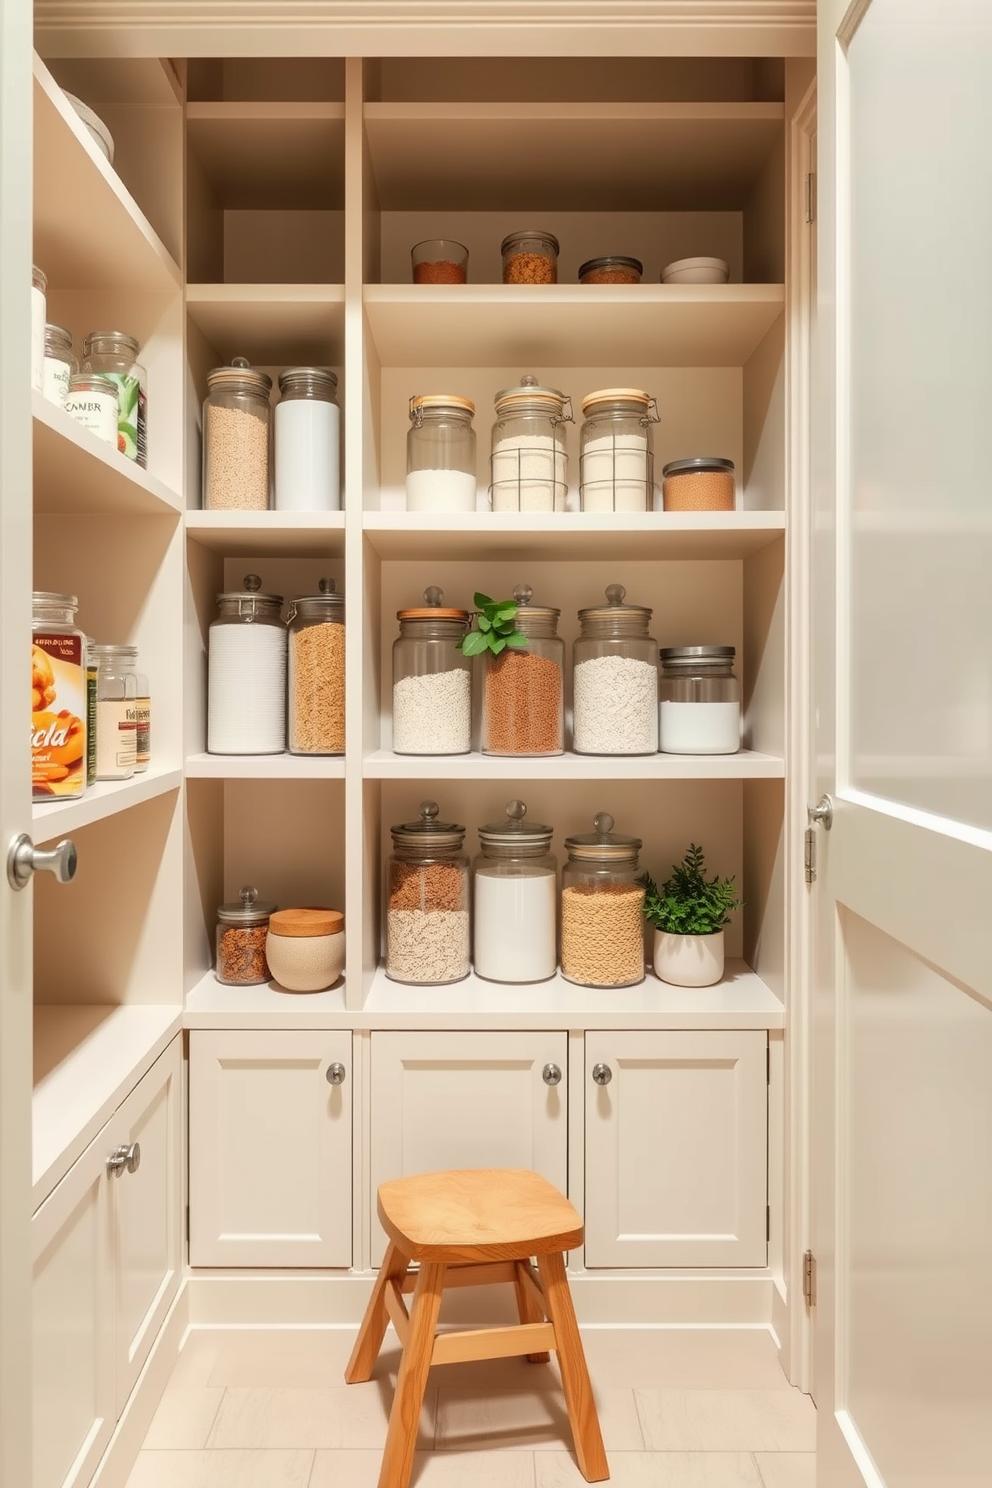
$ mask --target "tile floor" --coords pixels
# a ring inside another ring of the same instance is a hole
[[[341,1377],[355,1334],[342,1330],[197,1330],[190,1334],[130,1478],[127,1488],[376,1488],[398,1356],[388,1341],[369,1384],[347,1387]],[[814,1488],[815,1411],[809,1399],[787,1385],[770,1335],[760,1330],[582,1330],[615,1488]],[[576,1488],[584,1481],[575,1466],[555,1366],[505,1360],[436,1369],[430,1377],[413,1477],[414,1488]]]

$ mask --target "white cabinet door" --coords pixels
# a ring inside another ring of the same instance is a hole
[[[192,1031],[190,1038],[190,1262],[195,1266],[348,1267],[351,1263],[352,1038],[347,1031]],[[329,1083],[332,1064],[343,1066],[343,1083]]]
[[[765,1266],[767,1257],[767,1036],[763,1031],[701,1032],[591,1032],[586,1035],[586,1265],[590,1267],[704,1267]],[[596,1084],[592,1073],[598,1064],[610,1070],[609,1083]]]
[[[567,1040],[564,1032],[385,1032],[372,1034],[371,1188],[373,1264],[381,1260],[384,1239],[374,1212],[378,1184],[397,1177],[450,1168],[512,1167],[537,1170],[564,1192],[567,1186]],[[549,1063],[561,1070],[560,1084],[546,1084],[543,1071]]]

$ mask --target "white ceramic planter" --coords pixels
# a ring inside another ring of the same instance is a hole
[[[653,954],[654,973],[662,980],[676,986],[699,987],[713,985],[722,979],[724,971],[724,934],[723,930],[707,935],[678,935],[656,930],[654,931]]]

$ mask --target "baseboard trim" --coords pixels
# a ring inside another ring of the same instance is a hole
[[[125,1488],[151,1423],[176,1364],[189,1323],[189,1294],[185,1278],[137,1380],[111,1439],[91,1481],[90,1488]]]

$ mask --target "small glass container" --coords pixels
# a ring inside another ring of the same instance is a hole
[[[116,448],[118,441],[118,414],[119,404],[117,386],[111,379],[100,374],[81,372],[71,376],[67,393],[63,406],[65,412],[84,428],[89,430],[100,440]]]
[[[43,391],[44,382],[43,372],[45,351],[45,330],[47,314],[47,276],[37,265],[32,265],[31,307],[31,386],[38,391]]]
[[[474,923],[473,930],[473,962],[477,976],[503,983],[533,983],[551,978],[556,971],[557,864],[550,850],[553,827],[525,821],[526,804],[515,799],[506,806],[506,819],[479,828],[481,851],[473,866]]]
[[[444,592],[434,585],[424,590],[424,606],[397,611],[401,634],[393,643],[392,752],[410,755],[443,755],[468,753],[471,749],[472,710],[471,705],[472,662],[455,645],[467,632],[471,621],[468,610],[444,607]]]
[[[217,595],[218,615],[210,625],[208,646],[207,751],[216,754],[274,754],[284,752],[286,740],[286,698],[287,630],[281,619],[282,596],[261,593],[261,580],[258,575],[248,574],[242,590]]]
[[[413,284],[464,284],[467,280],[468,249],[455,240],[425,240],[415,245],[411,251]]]
[[[323,990],[333,985],[343,973],[345,954],[344,915],[338,910],[320,908],[279,909],[270,915],[265,946],[265,953],[270,973],[282,990],[294,993],[309,993]]]
[[[147,374],[138,360],[139,344],[138,339],[119,331],[98,331],[85,337],[82,344],[82,370],[107,376],[117,387],[119,405],[116,444],[120,452],[143,468],[147,468]]]
[[[245,357],[234,357],[230,366],[213,369],[207,376],[208,391],[203,408],[203,508],[207,510],[265,510],[269,508],[270,410],[271,377],[253,368]]]
[[[345,598],[337,593],[334,579],[322,578],[319,582],[319,594],[295,598],[290,605],[288,621],[289,641],[289,751],[302,755],[339,755],[345,753]]]
[[[97,661],[97,780],[118,781],[131,778],[135,774],[137,739],[137,679],[134,667],[136,648],[124,645],[95,645],[92,649]]]
[[[573,646],[573,749],[578,753],[609,755],[641,755],[658,752],[658,646],[648,632],[652,609],[624,603],[626,590],[616,583],[606,589],[607,606],[579,610],[580,634]]]
[[[644,512],[654,509],[654,479],[652,427],[659,419],[656,400],[648,393],[633,389],[616,388],[597,391],[582,400],[584,420],[581,431],[580,476],[580,505],[584,512]]]
[[[470,512],[476,509],[477,479],[476,433],[472,424],[476,407],[471,400],[456,395],[435,394],[414,396],[410,399],[409,412],[411,427],[407,435],[406,505],[409,511]]]
[[[255,985],[267,982],[271,978],[266,956],[266,942],[270,916],[278,909],[275,904],[258,900],[257,891],[253,886],[243,886],[238,901],[219,905],[217,912],[216,941],[216,978],[225,985]]]
[[[531,605],[532,590],[527,584],[515,587],[512,595],[518,606],[515,626],[527,637],[527,649],[506,648],[498,656],[487,650],[483,655],[484,675],[482,706],[482,753],[505,756],[543,756],[561,754],[564,749],[564,641],[556,634],[560,609]]]
[[[717,457],[698,457],[668,462],[663,469],[663,506],[665,511],[734,511],[736,502],[735,466],[733,460]]]
[[[410,984],[445,984],[463,979],[470,970],[469,860],[464,850],[465,826],[437,821],[438,807],[434,801],[423,801],[420,808],[420,820],[391,827],[393,850],[387,865],[386,973],[391,979]]]
[[[540,285],[557,283],[559,243],[553,233],[537,230],[523,230],[506,235],[501,245],[503,283],[509,284],[529,284]]]
[[[740,747],[741,716],[739,683],[734,671],[735,650],[734,646],[687,646],[660,649],[661,671],[659,682],[659,750],[666,753],[707,755],[736,753]]]
[[[605,813],[595,816],[593,833],[570,836],[564,843],[569,856],[562,875],[561,974],[569,981],[593,987],[619,987],[637,984],[644,979],[643,908],[645,889],[637,880],[642,839],[613,833],[614,817]]]
[[[46,323],[44,330],[43,393],[46,399],[59,407],[63,407],[69,390],[70,380],[78,371],[78,364],[72,349],[72,333],[67,329],[52,323]]]
[[[86,784],[87,788],[95,784],[97,779],[97,717],[98,663],[94,648],[96,644],[92,637],[85,636],[84,641],[86,692]]]
[[[134,674],[136,690],[134,705],[134,714],[136,726],[136,746],[135,773],[142,773],[147,770],[150,762],[150,699],[148,677],[137,668],[138,647],[122,647],[123,665]]]
[[[336,511],[340,509],[340,409],[336,401],[337,377],[333,371],[314,367],[298,367],[283,371],[278,379],[281,396],[273,414],[275,459],[274,504],[276,510],[297,511]]]
[[[77,596],[39,591],[32,594],[31,706],[31,751],[32,795],[35,800],[73,799],[82,796],[87,785],[88,711],[85,634],[76,626]]]
[[[571,403],[567,395],[556,389],[540,386],[535,375],[525,375],[517,387],[499,391],[495,398],[496,419],[492,431],[490,500],[493,511],[527,511],[548,513],[565,509],[567,493],[567,460],[565,424],[572,421]]]
[[[631,284],[640,283],[643,275],[643,263],[636,258],[623,256],[605,256],[589,260],[581,265],[578,272],[579,284]]]

